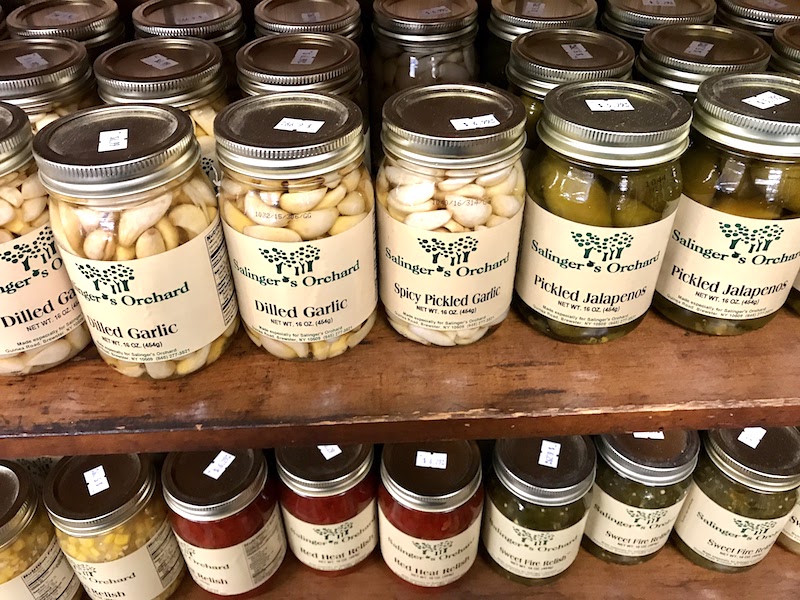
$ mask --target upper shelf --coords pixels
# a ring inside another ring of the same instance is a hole
[[[555,342],[533,331],[513,313],[494,335],[472,346],[447,349],[425,347],[400,337],[381,321],[365,342],[341,357],[319,363],[285,363],[262,353],[242,334],[227,354],[205,371],[177,381],[151,382],[129,379],[110,370],[92,350],[68,364],[36,376],[0,380],[0,457],[239,447],[268,447],[282,444],[336,442],[387,442],[416,439],[485,438],[532,435],[753,425],[800,425],[800,319],[784,310],[766,328],[738,338],[715,338],[688,333],[652,313],[630,336],[603,346],[576,346]]]

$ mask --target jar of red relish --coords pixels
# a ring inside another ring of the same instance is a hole
[[[377,477],[372,473],[373,449],[371,445],[321,445],[312,447],[280,448],[275,451],[281,484],[280,499],[289,546],[299,561],[309,567],[327,575],[339,575],[353,571],[377,546],[378,532],[376,513]]]
[[[469,441],[451,441],[387,445],[384,449],[381,464],[381,486],[379,492],[379,520],[381,551],[387,566],[401,579],[421,587],[442,587],[457,581],[470,569],[477,555],[484,495],[481,483],[482,476],[480,455],[477,443]]]
[[[254,598],[267,589],[270,577],[277,571],[286,554],[286,542],[277,503],[277,491],[275,483],[267,478],[267,465],[263,452],[254,450],[229,450],[168,454],[162,469],[162,479],[165,498],[170,510],[170,520],[190,573],[195,582],[214,597],[244,599]]]

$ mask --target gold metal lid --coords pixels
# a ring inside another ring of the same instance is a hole
[[[12,38],[44,38],[65,37],[86,43],[90,48],[119,35],[123,27],[116,3],[112,0],[41,0],[20,7],[11,12],[6,20],[7,27]]]
[[[136,37],[195,37],[207,40],[222,46],[238,44],[245,35],[245,27],[243,22],[241,4],[236,0],[149,0],[133,8],[132,17]]]
[[[297,494],[306,497],[328,497],[341,494],[353,488],[366,478],[371,470],[374,458],[373,447],[369,445],[349,445],[345,446],[326,445],[306,447],[290,447],[278,448],[275,453],[279,476],[284,485]]]
[[[641,40],[649,29],[659,25],[682,23],[712,23],[716,10],[715,0],[665,0],[661,2],[644,3],[639,0],[607,0],[606,8],[601,17],[602,24],[611,32],[629,39]]]
[[[20,108],[12,104],[0,102],[0,177],[15,170],[29,162],[32,158],[32,152],[31,145],[33,137],[31,125],[25,112]]]
[[[522,2],[518,0],[492,0],[491,11],[487,25],[491,32],[502,39],[511,42],[518,36],[529,31],[554,28],[594,28],[598,10],[595,0],[526,0]]]
[[[374,0],[373,9],[374,28],[383,36],[403,42],[429,42],[450,40],[474,32],[477,28],[477,4],[475,0]]]
[[[782,24],[774,30],[774,36],[772,41],[773,59],[772,57],[771,69],[777,71],[791,74],[800,75],[800,22]]]
[[[0,551],[4,550],[15,541],[17,537],[28,525],[34,517],[38,504],[38,495],[32,479],[26,470],[20,465],[11,461],[0,460]]]
[[[782,1],[774,0],[719,0],[719,4],[717,16],[720,21],[729,25],[743,27],[765,37],[771,37],[775,28],[779,25],[790,22],[800,22],[800,3],[795,0],[786,0]]]
[[[356,40],[362,31],[360,3],[356,0],[261,0],[254,9],[257,36],[270,36],[291,33],[328,33],[337,34]]]

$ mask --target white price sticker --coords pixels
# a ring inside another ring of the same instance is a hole
[[[274,130],[292,131],[316,134],[322,127],[326,121],[306,120],[284,117],[278,124],[274,126]]]
[[[217,481],[236,458],[232,455],[224,451],[220,451],[214,459],[206,468],[203,472],[203,474]]]
[[[582,44],[578,43],[572,44],[562,44],[561,46],[564,50],[572,59],[577,60],[590,59],[594,57],[586,49]]]
[[[772,108],[790,101],[790,99],[775,93],[768,91],[742,100],[742,102],[763,110]]]
[[[665,438],[664,433],[660,431],[655,431],[651,432],[634,432],[633,437],[637,439],[664,440]]]
[[[544,466],[551,468],[557,468],[560,454],[561,444],[547,440],[543,440],[541,444],[538,464]]]
[[[450,121],[453,127],[458,131],[479,129],[493,127],[500,125],[500,123],[492,113],[488,115],[478,116],[470,118],[452,119]]]
[[[787,4],[774,0],[760,0],[760,3],[764,6],[773,9],[781,10],[780,9],[786,8]]]
[[[104,152],[123,149],[126,149],[128,144],[128,129],[119,129],[121,130],[101,131],[99,135],[98,146],[98,152]]]
[[[301,14],[301,18],[304,23],[320,22],[323,18],[319,12],[305,12]]]
[[[55,11],[48,14],[46,18],[50,20],[55,21],[59,23],[71,23],[77,21],[78,17],[75,13],[63,11]]]
[[[675,7],[676,5],[675,0],[642,0],[642,6],[659,7]]]
[[[101,465],[84,473],[84,477],[90,497],[110,488],[110,486],[103,466]]]
[[[420,16],[424,18],[432,18],[443,17],[451,14],[452,11],[446,6],[439,6],[427,9],[420,10]]]
[[[291,59],[291,64],[296,65],[311,65],[314,61],[319,51],[315,49],[298,49],[295,54],[292,60]]]
[[[39,54],[34,52],[34,53],[27,54],[15,57],[18,62],[27,69],[31,69],[40,67],[44,67],[49,65],[48,61]]]
[[[415,464],[419,467],[438,469],[443,470],[447,468],[447,453],[441,453],[421,451],[417,451]]]
[[[715,44],[704,42],[698,41],[694,41],[685,49],[684,53],[686,54],[703,57],[706,57],[713,48]]]
[[[742,430],[737,440],[753,449],[756,449],[762,440],[766,433],[766,429],[759,427],[747,427]]]
[[[325,459],[327,461],[343,453],[341,449],[338,445],[320,445],[316,447]]]
[[[140,59],[141,62],[147,65],[155,68],[159,70],[163,70],[177,66],[180,63],[160,54],[155,54],[150,56]]]
[[[593,100],[587,99],[585,102],[592,112],[609,112],[630,111],[634,111],[635,109],[628,99],[621,99]]]
[[[175,20],[176,24],[183,25],[194,24],[206,22],[212,19],[211,15],[206,12],[203,12],[190,15],[178,16]]]
[[[529,1],[525,3],[521,13],[525,16],[534,17],[540,17],[544,16],[546,6],[544,2],[535,2]]]

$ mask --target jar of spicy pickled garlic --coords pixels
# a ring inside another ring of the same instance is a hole
[[[701,83],[694,109],[692,145],[681,160],[684,195],[679,206],[653,304],[663,315],[687,329],[713,335],[735,335],[758,329],[769,322],[786,300],[800,267],[800,182],[800,120],[800,89],[795,78],[774,74],[732,74],[712,77]]]
[[[369,173],[363,164],[364,145],[361,113],[356,104],[344,98],[310,93],[280,93],[246,98],[227,107],[216,120],[217,152],[223,175],[220,185],[221,209],[242,316],[250,339],[272,355],[287,360],[321,360],[336,357],[359,344],[371,330],[376,318],[377,299],[374,244],[374,192]]]
[[[243,600],[259,596],[271,587],[269,580],[281,565],[286,553],[286,539],[282,528],[275,478],[268,478],[268,468],[262,450],[231,450],[178,453],[168,454],[162,469],[162,481],[165,499],[170,509],[170,520],[190,574],[197,585],[216,598],[232,598]]]
[[[41,502],[32,477],[19,464],[0,460],[0,597],[9,600],[77,600],[83,593],[80,583],[60,549],[51,523]]]
[[[176,539],[171,530],[166,506],[157,482],[156,471],[149,456],[132,454],[74,457],[62,459],[48,477],[43,492],[45,505],[55,527],[59,544],[91,600],[122,598],[129,600],[165,600],[175,593],[185,575],[185,565]]]
[[[97,348],[105,361],[126,376],[164,379],[185,376],[217,360],[230,344],[238,324],[238,311],[214,192],[199,163],[200,154],[189,116],[176,108],[152,105],[116,105],[81,111],[49,125],[35,137],[34,150],[42,183],[49,192],[51,221],[56,239]]]
[[[542,143],[532,159],[528,175],[528,195],[516,285],[517,305],[531,326],[552,338],[571,343],[602,343],[624,336],[640,324],[650,305],[681,191],[680,156],[687,147],[691,108],[683,98],[646,84],[607,81],[570,83],[555,89],[546,96],[544,113],[537,128]]]

